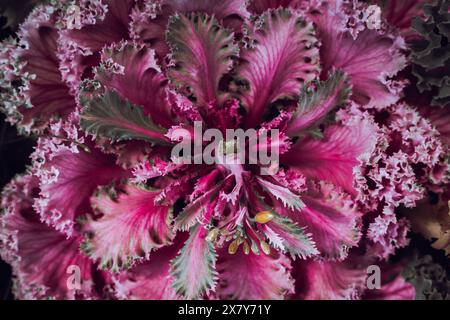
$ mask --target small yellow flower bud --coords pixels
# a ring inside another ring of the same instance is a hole
[[[215,228],[211,230],[210,230],[206,238],[206,240],[211,242],[215,242],[215,241],[217,238],[219,234],[219,229]]]
[[[238,240],[233,240],[235,241],[232,241],[228,248],[228,253],[232,255],[233,255],[237,252],[239,245],[239,244]]]
[[[269,211],[263,211],[261,212],[260,212],[255,216],[256,222],[261,223],[259,224],[264,224],[269,222],[275,217],[274,214]]]

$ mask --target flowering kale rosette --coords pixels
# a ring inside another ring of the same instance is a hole
[[[388,262],[397,250],[408,245],[412,219],[398,211],[425,205],[431,192],[444,201],[449,181],[447,158],[450,136],[448,111],[431,103],[448,99],[448,91],[417,94],[415,73],[448,68],[449,50],[436,52],[436,36],[448,37],[448,2],[424,5],[426,1],[278,0],[81,0],[73,1],[51,1],[36,7],[19,29],[17,38],[2,42],[0,54],[1,108],[21,133],[38,137],[28,172],[15,178],[2,192],[0,244],[1,257],[13,267],[15,297],[25,299],[413,299],[416,289],[401,276],[402,265]],[[192,133],[196,121],[205,129],[255,129],[258,135],[273,129],[279,130],[279,140],[256,145],[257,150],[276,148],[280,152],[279,169],[274,175],[260,175],[260,164],[187,164],[171,158],[171,150],[178,141],[174,133],[177,128]],[[368,266],[382,265],[381,289],[367,289]],[[428,66],[424,55],[438,56],[442,64]],[[448,238],[438,236],[440,249],[450,250]],[[419,33],[410,28],[413,19]]]

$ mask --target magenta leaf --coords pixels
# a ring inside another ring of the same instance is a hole
[[[243,61],[237,71],[237,76],[248,82],[249,90],[241,93],[241,100],[248,112],[247,127],[254,127],[259,124],[262,116],[267,110],[268,105],[282,98],[293,98],[298,94],[303,83],[314,79],[319,71],[319,54],[314,29],[311,23],[305,22],[302,18],[286,9],[281,9],[268,12],[261,16],[257,23],[261,28],[256,30],[252,37],[255,45],[243,52],[241,57]]]
[[[390,34],[382,34],[375,30],[366,29],[353,36],[347,29],[343,28],[349,18],[342,14],[345,5],[339,0],[313,18],[317,26],[317,34],[322,43],[321,50],[321,60],[323,64],[323,72],[327,73],[335,69],[343,70],[351,78],[352,90],[352,97],[357,103],[371,107],[380,108],[388,106],[398,101],[402,87],[401,83],[392,79],[397,73],[405,67],[406,59],[402,51],[404,47],[404,39]]]
[[[100,268],[116,272],[131,267],[135,261],[141,258],[148,260],[151,251],[170,244],[174,236],[171,228],[172,218],[172,210],[171,206],[155,204],[155,201],[160,192],[147,190],[137,186],[127,186],[124,193],[120,194],[117,199],[113,199],[104,191],[92,199],[92,205],[104,215],[100,219],[87,221],[85,228],[88,236],[83,245],[83,250],[94,260],[100,260]]]
[[[353,263],[350,261],[340,262],[321,260],[309,260],[305,262],[301,261],[297,262],[296,269],[296,284],[300,291],[296,293],[295,298],[305,300],[349,300],[360,299],[362,294],[366,288],[366,283],[367,273],[366,269]]]
[[[249,1],[249,8],[252,13],[261,14],[265,12],[265,11],[269,9],[286,8],[296,8],[300,6],[303,2],[307,2],[304,0],[251,0],[253,1]]]
[[[329,184],[322,183],[312,187],[303,197],[306,206],[300,213],[294,212],[289,213],[289,217],[301,226],[305,226],[310,233],[312,238],[321,254],[332,259],[345,259],[348,253],[348,249],[356,246],[361,236],[360,228],[361,214],[351,197],[338,188]]]
[[[90,196],[98,186],[107,185],[123,178],[127,177],[127,172],[115,164],[114,156],[104,154],[94,147],[83,150],[80,146],[73,150],[67,147],[62,143],[57,144],[50,139],[41,139],[33,156],[35,160],[33,174],[39,178],[40,195],[35,200],[34,208],[40,215],[41,220],[59,231],[68,235],[72,235],[76,220],[81,216],[90,212]]]
[[[115,296],[120,299],[135,300],[170,300],[181,299],[182,297],[176,293],[175,289],[171,285],[174,279],[173,275],[170,274],[170,261],[174,259],[184,243],[186,238],[185,234],[178,234],[172,245],[163,247],[153,252],[150,260],[135,266],[131,269],[116,275],[115,274],[114,285]]]
[[[289,259],[282,254],[267,255],[263,254],[257,255],[251,251],[249,254],[245,254],[243,250],[238,250],[235,254],[221,253],[221,259],[218,265],[219,276],[221,280],[217,289],[218,295],[221,299],[254,300],[281,300],[294,291],[294,282],[290,274],[291,267]]]
[[[144,46],[129,42],[121,42],[117,45],[105,48],[102,52],[102,58],[100,66],[95,69],[96,73],[96,78],[107,90],[113,90],[119,94],[121,98],[126,100],[135,105],[142,106],[145,115],[150,116],[156,124],[168,128],[175,124],[172,119],[171,110],[168,100],[167,87],[166,89],[167,80],[156,61],[155,55],[154,51]]]
[[[33,198],[37,196],[38,189],[38,182],[36,178],[30,175],[16,177],[2,192],[2,206],[4,213],[0,215],[0,225],[2,226],[0,236],[0,253],[2,258],[15,266],[14,274],[15,278],[14,294],[17,299],[69,299],[82,298],[87,299],[98,298],[94,288],[93,272],[95,268],[94,264],[84,255],[79,251],[80,239],[78,235],[71,238],[40,221],[39,215],[33,209]],[[78,286],[69,286],[71,275],[74,271],[78,272]]]
[[[329,126],[325,130],[323,139],[320,140],[310,137],[303,139],[298,142],[290,149],[288,153],[281,155],[281,162],[292,167],[297,169],[308,178],[329,181],[337,185],[342,187],[347,191],[351,193],[355,192],[353,184],[353,170],[362,163],[362,159],[368,157],[374,149],[377,140],[376,131],[373,125],[368,121],[362,120],[347,126],[335,125]]]
[[[172,50],[172,57],[174,65],[169,71],[169,76],[173,83],[177,86],[187,90],[194,95],[199,106],[205,107],[221,98],[221,94],[219,91],[219,82],[224,75],[231,69],[233,63],[232,58],[238,54],[238,48],[233,39],[233,34],[227,30],[219,26],[217,21],[212,17],[196,14],[187,16],[181,15],[174,16],[170,21],[168,28],[167,38]]]
[[[17,123],[24,132],[34,131],[42,131],[51,120],[60,117],[66,116],[75,109],[75,100],[69,91],[69,87],[63,82],[59,67],[59,61],[56,53],[57,49],[58,31],[55,27],[55,16],[51,7],[47,6],[42,6],[33,11],[21,27],[17,47],[2,46],[1,51],[5,50],[10,64],[0,61],[1,69],[0,73],[2,90],[0,94],[7,114],[12,122]]]

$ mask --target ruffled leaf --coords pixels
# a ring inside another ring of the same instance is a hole
[[[74,19],[70,6],[66,6],[65,10],[62,12],[60,20],[63,29],[61,33],[66,42],[72,41],[81,47],[89,50],[92,52],[98,52],[107,44],[118,42],[129,38],[128,29],[128,25],[130,21],[130,13],[135,4],[135,0],[91,0],[87,1],[79,0],[75,4],[80,8],[80,19],[81,25],[77,25],[70,27],[68,22]]]
[[[182,13],[199,12],[204,12],[210,15],[213,15],[222,20],[223,19],[232,16],[238,16],[243,19],[247,18],[249,17],[249,13],[246,8],[246,2],[243,0],[231,0],[227,1],[213,0],[199,0],[195,1],[185,0],[163,0],[162,2],[163,4],[171,7],[173,11]]]
[[[98,297],[95,288],[93,273],[95,268],[90,260],[79,252],[79,237],[68,238],[63,234],[41,222],[38,216],[32,207],[34,197],[38,196],[39,189],[37,179],[29,175],[18,178],[6,187],[2,195],[2,207],[5,211],[0,220],[2,228],[0,234],[0,252],[3,258],[12,264],[15,277],[15,296],[19,299],[61,299],[92,298]]]
[[[89,199],[98,186],[109,184],[127,176],[127,172],[116,166],[114,157],[104,154],[94,147],[84,150],[78,147],[74,150],[65,146],[64,143],[55,144],[52,140],[41,139],[35,152],[32,156],[34,163],[34,174],[40,179],[40,197],[36,199],[34,206],[40,215],[42,220],[70,236],[77,218],[91,212]]]
[[[284,217],[274,213],[274,219],[262,226],[262,229],[272,244],[276,245],[278,237],[282,242],[278,245],[282,251],[287,251],[294,258],[298,256],[303,259],[319,254],[314,242],[311,238],[311,234],[307,233],[305,229],[300,227],[288,217]],[[276,239],[272,239],[274,235]]]
[[[293,279],[290,275],[291,266],[288,258],[283,255],[267,255],[263,254],[257,255],[251,252],[247,255],[242,250],[238,250],[233,256],[227,253],[222,254],[218,264],[219,278],[220,280],[217,289],[217,294],[220,299],[253,300],[280,300],[285,298],[289,293],[293,293],[294,287]]]
[[[335,259],[344,259],[347,255],[348,249],[357,245],[361,236],[360,229],[360,221],[362,214],[358,210],[352,198],[341,190],[329,184],[323,183],[310,187],[308,192],[302,196],[305,203],[305,208],[300,212],[288,212],[287,215],[300,226],[306,227],[321,254],[327,257]]]
[[[313,82],[314,88],[310,89],[311,84],[305,85],[302,89],[296,111],[289,124],[287,129],[289,134],[292,135],[298,134],[300,130],[305,129],[315,124],[322,119],[332,110],[336,107],[345,103],[349,95],[350,89],[347,78],[342,71],[337,71],[332,74],[331,73],[326,81],[319,81]]]
[[[296,8],[300,6],[304,0],[251,0],[253,1],[249,1],[249,10],[253,13],[257,14],[261,14],[268,10],[269,9],[276,9],[281,7],[284,8]]]
[[[167,80],[157,63],[154,51],[142,45],[138,45],[130,42],[122,42],[117,45],[106,48],[102,52],[102,60],[100,66],[96,68],[96,78],[105,87],[109,90],[113,90],[119,94],[124,100],[128,100],[132,104],[141,106],[145,114],[149,116],[158,125],[168,128],[175,124],[172,118],[166,87]]]
[[[247,121],[247,127],[254,127],[259,124],[262,116],[267,110],[268,105],[282,98],[293,98],[298,94],[303,83],[314,79],[317,75],[319,68],[319,53],[317,47],[317,41],[312,24],[306,22],[288,10],[276,10],[265,13],[257,23],[262,26],[252,35],[255,43],[254,47],[243,52],[241,57],[243,61],[237,71],[237,75],[248,82],[249,90],[242,93],[240,98],[248,112]]]
[[[402,1],[390,0],[376,0],[375,2],[381,7],[383,16],[390,25],[398,29],[406,40],[411,40],[415,38],[411,25],[413,18],[419,16],[423,15],[422,8],[424,4],[428,2],[428,0],[406,0]]]
[[[93,198],[93,206],[104,215],[97,220],[89,221],[85,227],[88,236],[82,248],[93,260],[100,260],[100,268],[107,269],[113,272],[128,268],[137,260],[141,258],[148,259],[151,251],[171,243],[174,236],[171,228],[172,208],[167,205],[159,205],[154,202],[161,192],[148,190],[135,186],[127,186],[124,193],[120,194],[114,201],[107,193],[102,193]]]
[[[383,214],[375,218],[373,222],[367,227],[367,249],[372,256],[387,260],[389,256],[395,254],[397,249],[405,247],[409,244],[409,240],[407,236],[410,230],[410,225],[407,219],[403,218],[397,218],[393,208],[387,207],[383,209]]]
[[[292,192],[287,188],[270,182],[266,180],[261,178],[257,178],[258,181],[263,188],[270,194],[274,197],[282,202],[285,207],[294,210],[300,210],[304,208],[304,204],[300,197]]]
[[[170,273],[170,261],[174,259],[181,248],[186,238],[185,234],[179,234],[175,239],[173,244],[159,249],[153,253],[150,260],[136,266],[130,270],[116,276],[114,280],[114,289],[116,297],[120,299],[135,300],[171,300],[182,298],[176,294],[175,290],[171,285],[173,277]]]
[[[169,21],[169,17],[177,13],[184,15],[201,13],[213,16],[225,27],[240,33],[243,20],[249,18],[251,14],[247,11],[246,4],[246,0],[231,0],[227,1],[215,0],[199,0],[195,1],[185,0],[164,0],[159,2],[162,6],[155,6],[153,2],[138,8],[132,13],[131,33],[134,39],[149,44],[156,52],[159,59],[164,60],[170,49],[166,41],[165,35],[167,26]]]
[[[187,88],[188,92],[195,96],[198,105],[205,107],[219,99],[221,95],[219,92],[219,82],[224,75],[229,71],[232,65],[232,57],[236,56],[239,50],[237,46],[233,41],[233,34],[219,26],[215,18],[201,14],[189,15],[191,16],[178,15],[174,16],[170,21],[168,28],[167,38],[172,50],[172,57],[174,65],[169,71],[169,76],[175,85],[183,88]]]
[[[80,83],[87,78],[91,79],[93,68],[98,64],[100,51],[106,46],[125,40],[129,39],[128,26],[130,22],[130,13],[135,4],[136,0],[77,0],[69,2],[62,2],[58,5],[61,9],[58,24],[60,29],[58,42],[59,48],[60,70],[64,80],[70,85],[73,92],[78,95]],[[76,5],[79,11],[74,9],[73,5]],[[79,14],[79,19],[74,15]]]
[[[321,260],[316,261],[312,260],[306,261],[298,261],[295,266],[294,277],[296,280],[296,293],[295,298],[303,300],[350,300],[359,299],[366,288],[366,280],[367,276],[366,269],[354,264],[350,261],[340,262],[336,262]]]
[[[159,144],[167,144],[168,140],[165,136],[166,130],[154,123],[150,117],[146,116],[140,106],[135,106],[128,102],[121,99],[118,94],[113,91],[107,91],[104,96],[94,98],[87,102],[88,106],[83,112],[81,118],[81,126],[83,130],[94,135],[97,135],[111,139],[113,142],[134,139],[143,140]]]
[[[66,116],[75,109],[75,99],[69,92],[69,87],[62,82],[57,55],[57,48],[58,30],[54,27],[55,21],[55,16],[50,6],[41,6],[34,10],[21,27],[17,47],[9,47],[9,62],[12,66],[2,65],[2,72],[5,78],[1,80],[2,90],[2,99],[6,113],[26,131],[43,129],[51,119]]]
[[[323,139],[320,140],[310,137],[301,140],[292,147],[288,153],[281,155],[281,163],[288,165],[298,170],[308,178],[317,179],[333,182],[335,184],[342,187],[347,191],[351,193],[355,193],[353,182],[353,172],[354,168],[361,164],[363,160],[368,158],[373,151],[377,142],[376,127],[368,121],[364,120],[360,120],[347,126],[335,125],[329,126],[325,130]]]
[[[216,278],[216,261],[217,257],[214,246],[211,242],[206,240],[207,231],[202,225],[197,225],[191,229],[190,236],[176,258],[171,263],[171,274],[175,277],[172,285],[180,295],[187,299],[192,299],[201,298],[203,294],[207,293],[215,288]]]
[[[353,91],[352,98],[358,103],[369,107],[382,108],[390,105],[398,101],[402,84],[391,79],[406,66],[406,60],[402,51],[404,47],[404,42],[402,38],[393,36],[387,33],[381,34],[376,30],[366,29],[354,35],[346,26],[352,23],[352,17],[347,16],[344,1],[329,2],[323,9],[315,11],[311,16],[312,20],[316,23],[318,36],[322,43],[320,51],[321,60],[323,64],[323,75],[335,69],[341,70],[350,76]]]

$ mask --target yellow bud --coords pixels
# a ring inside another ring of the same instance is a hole
[[[260,212],[255,216],[256,222],[261,223],[259,224],[264,224],[269,222],[274,218],[274,214],[269,211],[263,211],[261,212]]]
[[[269,255],[270,253],[270,247],[266,242],[262,241],[261,240],[260,244],[263,251],[266,255]]]
[[[214,242],[217,238],[219,234],[219,229],[215,228],[211,230],[210,230],[206,238],[207,241]]]
[[[234,255],[237,251],[239,246],[239,242],[237,240],[233,240],[235,241],[232,241],[228,248],[228,253]]]

